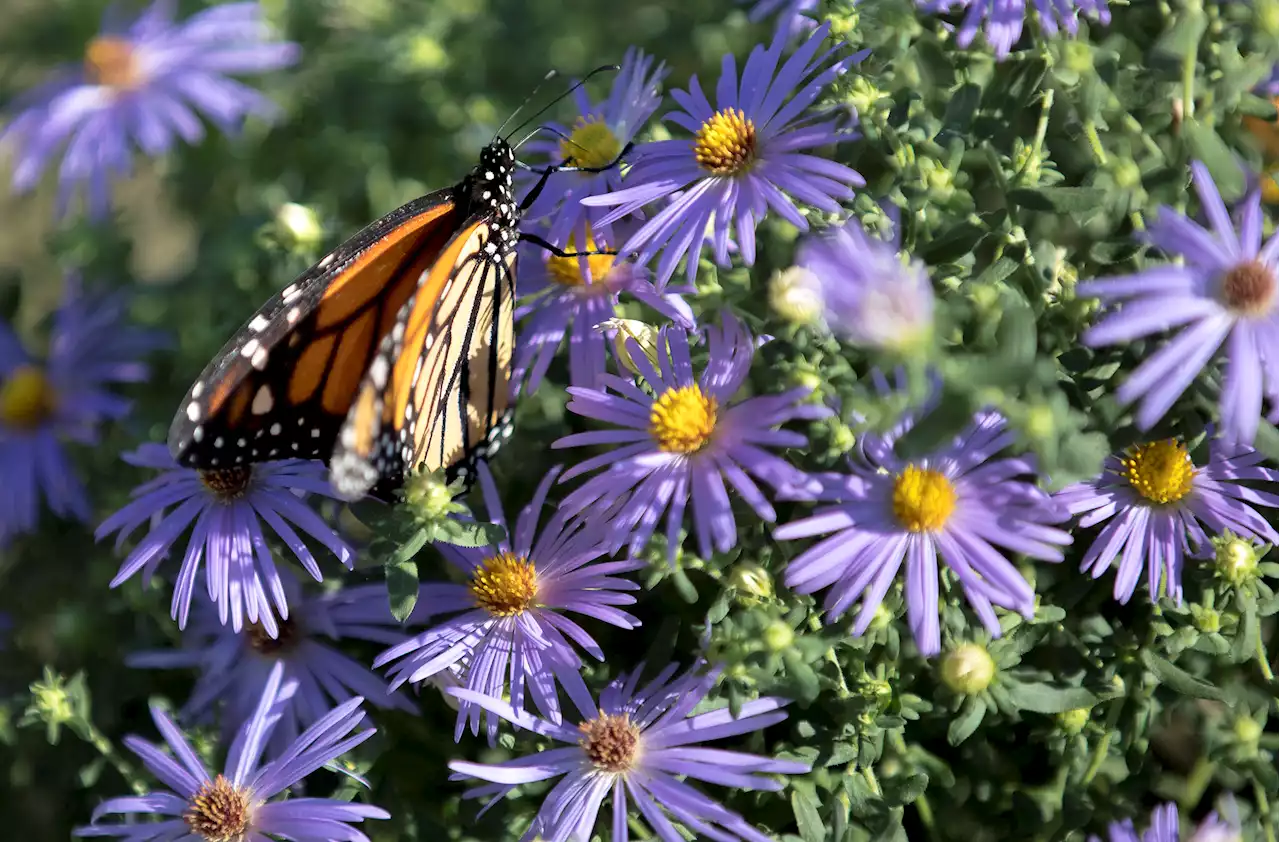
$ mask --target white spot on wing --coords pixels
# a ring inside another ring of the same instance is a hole
[[[300,288],[295,284],[291,284],[282,291],[283,302],[288,305],[299,296],[301,292]]]
[[[301,314],[300,308],[294,307],[287,312],[286,317],[287,322],[292,325],[297,322]]]
[[[253,338],[246,342],[241,349],[241,355],[246,358],[252,358],[260,349],[260,344],[256,338]]]
[[[258,370],[263,370],[266,366],[268,358],[268,350],[265,348],[259,348],[253,355],[250,362],[253,367]]]
[[[317,268],[324,269],[330,265],[335,260],[335,253],[330,253],[323,258],[317,265]]]
[[[269,431],[271,435],[279,435],[282,429],[280,423],[275,423],[271,426]]]
[[[195,442],[199,443],[203,439],[204,435],[203,426],[197,426],[193,431],[192,437]]]
[[[249,324],[249,330],[258,333],[266,329],[270,325],[269,320],[260,314],[254,317]]]
[[[255,415],[263,415],[271,411],[274,404],[274,400],[269,386],[263,384],[256,392],[251,405],[251,412]]]
[[[198,382],[191,388],[191,397],[194,399],[199,397],[203,393],[204,389],[204,382]]]
[[[186,408],[187,415],[190,421],[195,422],[199,420],[201,413],[199,404],[195,401],[191,401]]]

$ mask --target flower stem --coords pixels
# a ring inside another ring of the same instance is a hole
[[[1274,674],[1270,666],[1262,638],[1261,633],[1261,626],[1259,629],[1256,639],[1256,649],[1257,659],[1261,670],[1265,678],[1269,682],[1274,682],[1275,678]]]
[[[1100,165],[1105,165],[1108,160],[1106,153],[1101,143],[1096,124],[1091,120],[1087,120],[1084,125],[1086,136],[1091,150],[1095,158]]]
[[[1103,735],[1095,747],[1089,766],[1081,780],[1082,785],[1087,786],[1096,776],[1106,759],[1110,745],[1125,699],[1121,697],[1112,701],[1109,708],[1106,722],[1103,729]]]
[[[76,730],[84,740],[97,750],[128,784],[135,794],[144,794],[148,788],[144,780],[134,768],[117,752],[109,739],[90,722],[82,720]]]

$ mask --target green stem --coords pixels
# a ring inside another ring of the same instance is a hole
[[[1111,701],[1103,731],[1103,735],[1095,747],[1089,766],[1081,780],[1082,786],[1088,786],[1098,773],[1106,758],[1125,699],[1123,697]]]
[[[1252,784],[1260,813],[1268,818],[1261,822],[1268,842],[1276,842],[1275,822],[1270,819],[1271,809],[1266,790],[1255,776]]]
[[[1196,53],[1194,49],[1191,54],[1184,59],[1182,85],[1182,99],[1183,119],[1189,120],[1194,116],[1195,110],[1194,95],[1196,60]]]
[[[1182,796],[1179,800],[1179,808],[1183,811],[1189,811],[1199,803],[1212,780],[1216,771],[1216,764],[1202,755],[1197,761],[1188,777]]]
[[[860,771],[862,775],[872,790],[875,795],[882,795],[882,791],[877,778],[873,770],[869,767],[862,767]]]
[[[146,782],[130,764],[116,751],[109,739],[90,722],[86,721],[80,724],[79,732],[81,737],[93,747],[104,757],[129,785],[135,794],[144,794],[148,788]]]
[[[1256,640],[1256,652],[1258,662],[1264,676],[1268,682],[1275,682],[1275,677],[1271,669],[1262,638],[1260,628]]]
[[[1100,165],[1107,165],[1108,159],[1099,137],[1096,125],[1092,120],[1087,120],[1084,125],[1086,136],[1091,150],[1095,158]]]

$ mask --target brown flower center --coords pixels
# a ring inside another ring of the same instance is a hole
[[[203,484],[221,500],[227,502],[237,499],[244,495],[248,489],[252,479],[252,469],[248,466],[238,466],[224,469],[200,470],[198,474]]]
[[[219,775],[212,781],[205,781],[199,790],[192,798],[183,819],[192,832],[211,842],[241,842],[248,831],[251,817],[251,800],[249,791],[235,787],[225,776]]]
[[[756,129],[753,122],[740,109],[726,109],[716,113],[700,127],[695,137],[694,152],[697,163],[703,169],[717,175],[732,175],[748,168],[755,159],[756,145]]]
[[[1240,315],[1247,316],[1258,316],[1266,314],[1274,305],[1276,299],[1277,285],[1276,272],[1256,260],[1237,264],[1222,275],[1220,283],[1220,299],[1227,308]]]
[[[114,36],[100,36],[91,40],[86,50],[85,71],[89,80],[95,84],[122,90],[135,86],[140,79],[133,45],[128,40]]]
[[[579,741],[589,760],[599,769],[613,773],[624,772],[631,768],[638,754],[640,735],[640,730],[625,714],[611,715],[600,711],[599,717],[578,726],[584,737]]]
[[[254,622],[247,625],[244,633],[251,648],[256,652],[265,656],[274,656],[290,649],[302,638],[296,623],[293,619],[277,619],[278,637],[272,638],[260,623]]]

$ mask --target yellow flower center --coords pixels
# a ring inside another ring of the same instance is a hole
[[[754,162],[756,147],[756,130],[753,122],[740,109],[726,109],[716,113],[700,127],[695,137],[694,152],[697,163],[701,168],[717,175],[733,175],[749,167]]]
[[[291,648],[302,638],[294,619],[277,619],[278,633],[277,637],[272,638],[261,624],[256,622],[248,624],[244,633],[250,646],[256,653],[268,657],[274,657]]]
[[[128,40],[114,36],[100,36],[91,40],[86,50],[85,63],[85,71],[89,81],[95,84],[122,90],[135,86],[139,80],[139,74],[133,46]]]
[[[661,450],[666,452],[691,453],[698,451],[709,441],[716,428],[718,403],[714,398],[704,394],[699,386],[692,385],[666,390],[652,405],[650,416],[650,432]]]
[[[1141,445],[1131,449],[1121,461],[1120,475],[1145,499],[1157,504],[1166,504],[1178,502],[1192,490],[1195,468],[1190,456],[1183,445],[1171,439]]]
[[[1277,283],[1276,272],[1256,260],[1237,264],[1222,275],[1219,288],[1220,299],[1227,308],[1239,315],[1253,317],[1264,315],[1270,311],[1276,301]]]
[[[232,468],[203,470],[198,471],[199,478],[208,489],[223,502],[230,502],[243,496],[249,488],[252,478],[252,469],[248,466],[236,466]]]
[[[613,266],[616,255],[610,254],[594,254],[586,257],[571,256],[563,257],[552,255],[547,259],[547,269],[550,276],[559,285],[570,288],[577,288],[583,291],[607,291],[601,282],[608,274]],[[585,247],[581,250],[589,252],[597,251],[598,247],[588,228]],[[573,236],[566,245],[565,251],[572,253],[577,251]],[[587,264],[588,275],[583,275],[582,268],[583,261]],[[587,284],[589,276],[591,283]]]
[[[44,374],[39,368],[29,365],[20,365],[13,369],[0,386],[0,422],[12,428],[31,430],[38,427],[51,417],[57,406],[56,395]]]
[[[624,772],[631,769],[639,752],[640,730],[625,714],[611,715],[600,711],[599,717],[578,726],[584,737],[579,741],[591,763],[601,770],[614,773]]]
[[[225,776],[220,774],[212,781],[206,781],[192,798],[183,818],[191,831],[209,842],[240,842],[248,831],[251,817],[251,795],[248,790],[236,788]]]
[[[593,116],[579,117],[568,139],[560,141],[560,153],[569,166],[597,168],[604,167],[612,163],[621,152],[622,144],[608,125],[599,121],[599,117]]]
[[[508,552],[502,552],[487,559],[474,570],[469,588],[478,605],[494,617],[509,617],[524,613],[535,601],[538,594],[538,578],[534,565],[525,559]]]
[[[956,492],[950,480],[939,472],[910,465],[895,478],[892,499],[893,513],[901,525],[913,532],[938,531],[945,525],[956,505]]]

